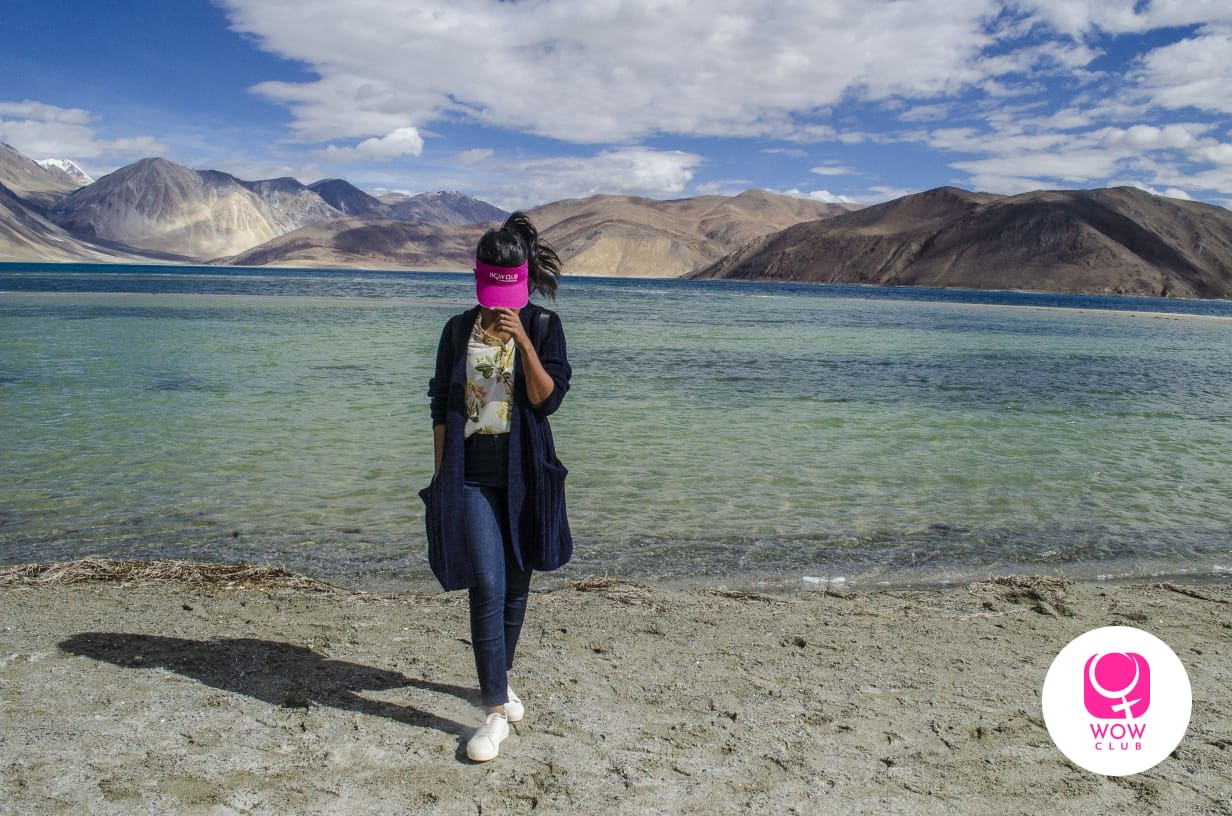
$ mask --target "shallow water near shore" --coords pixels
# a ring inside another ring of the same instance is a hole
[[[1232,383],[1232,321],[1232,304],[766,284],[567,278],[555,307],[565,322],[575,386],[552,422],[569,475],[569,502],[578,555],[560,577],[600,574],[679,585],[813,589],[840,582],[852,588],[941,584],[1022,571],[1079,578],[1225,575],[1232,570]],[[0,268],[0,442],[6,477],[0,485],[0,561],[11,563],[95,556],[279,563],[347,586],[377,589],[430,589],[417,491],[431,475],[431,439],[426,387],[442,321],[471,302],[473,286],[465,274],[13,265]],[[1146,313],[1141,309],[1191,310],[1198,315]]]

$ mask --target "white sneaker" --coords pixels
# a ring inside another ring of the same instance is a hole
[[[499,712],[492,712],[486,715],[484,724],[479,728],[468,742],[467,747],[467,755],[472,761],[481,762],[492,760],[498,756],[500,743],[508,736],[509,731],[506,715]]]
[[[507,686],[507,701],[504,706],[505,712],[508,722],[515,723],[523,719],[525,712],[525,708],[522,702],[511,686]]]

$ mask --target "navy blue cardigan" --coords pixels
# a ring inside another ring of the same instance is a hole
[[[537,350],[540,361],[554,383],[553,391],[540,405],[532,405],[527,396],[520,355],[515,358],[513,408],[509,445],[507,500],[508,527],[519,566],[528,565],[535,569],[554,569],[567,561],[572,551],[572,541],[563,506],[563,482],[567,471],[557,458],[548,418],[559,406],[569,388],[571,369],[567,358],[565,337],[559,316],[533,303],[519,311],[523,329],[534,339],[533,325],[541,312],[549,313],[548,325]],[[480,309],[476,306],[451,318],[443,329],[438,348],[434,376],[429,385],[433,428],[444,423],[446,430],[443,456],[439,473],[420,495],[425,500],[430,566],[445,591],[472,587],[476,581],[459,521],[463,508],[466,347],[455,348],[455,336],[467,337]],[[455,332],[455,321],[463,321],[467,331]]]

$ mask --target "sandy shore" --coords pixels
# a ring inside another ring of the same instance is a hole
[[[513,681],[528,709],[496,761],[478,766],[465,760],[464,741],[479,720],[464,595],[369,595],[290,588],[206,590],[171,584],[128,586],[106,583],[0,589],[0,813],[13,814],[830,813],[979,814],[1232,813],[1232,586],[1037,584],[984,583],[943,591],[776,597],[672,591],[609,582],[534,594]],[[1040,714],[1039,691],[1052,657],[1074,636],[1101,625],[1136,625],[1166,640],[1189,669],[1194,701],[1189,731],[1174,755],[1147,773],[1123,778],[1095,776],[1074,766],[1053,747]]]

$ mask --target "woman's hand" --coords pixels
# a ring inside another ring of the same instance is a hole
[[[518,313],[511,309],[498,307],[491,310],[497,317],[491,333],[510,336],[515,342],[519,350],[525,353],[526,349],[533,346],[525,331]]]

